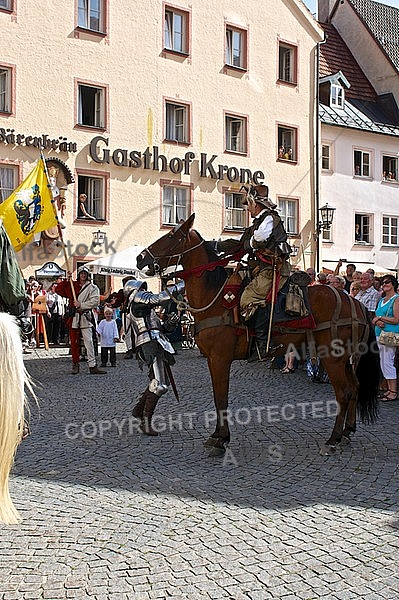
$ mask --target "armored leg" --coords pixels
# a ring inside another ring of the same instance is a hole
[[[154,412],[159,399],[159,397],[154,392],[150,392],[147,388],[146,393],[145,403],[143,411],[142,420],[140,428],[145,435],[152,436],[158,436],[158,431],[154,430],[151,423]]]
[[[152,418],[157,404],[160,397],[168,391],[168,386],[166,380],[165,372],[163,363],[160,357],[154,358],[150,371],[149,376],[152,377],[148,387],[144,393],[145,399],[145,403],[143,408],[142,417],[141,429],[144,434],[151,436],[155,436],[159,434],[151,425]]]
[[[148,386],[141,395],[138,400],[132,411],[132,416],[139,419],[143,418],[144,405],[145,407],[147,393],[149,393]]]

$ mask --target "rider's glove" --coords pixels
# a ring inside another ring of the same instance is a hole
[[[164,328],[169,332],[174,330],[176,326],[179,321],[179,317],[177,313],[170,313],[166,318],[164,322]]]

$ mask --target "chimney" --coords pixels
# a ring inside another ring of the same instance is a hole
[[[329,23],[329,17],[333,10],[337,0],[318,0],[318,4],[317,19],[320,23]]]

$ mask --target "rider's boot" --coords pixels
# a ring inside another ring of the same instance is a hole
[[[146,390],[141,394],[141,395],[138,400],[138,401],[132,410],[132,416],[136,418],[141,419],[143,418],[143,414],[144,408],[146,401],[146,396],[149,391],[147,386]]]
[[[152,436],[157,436],[159,432],[152,428],[151,422],[155,408],[158,402],[159,398],[155,393],[148,390],[146,390],[145,403],[143,412],[141,425],[140,427],[142,431],[145,435]]]
[[[270,304],[265,307],[258,307],[254,316],[254,327],[256,338],[253,348],[253,353],[248,357],[248,362],[263,361],[274,357],[276,350],[282,346],[280,345],[276,345],[270,340],[268,349],[267,347],[268,332],[270,313]]]

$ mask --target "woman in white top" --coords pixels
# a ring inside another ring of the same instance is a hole
[[[394,401],[398,399],[397,392],[397,371],[395,365],[395,361],[396,347],[379,344],[379,338],[381,330],[399,333],[399,295],[397,294],[398,282],[396,278],[392,275],[385,275],[382,279],[382,287],[384,295],[379,302],[376,309],[375,316],[372,321],[375,326],[375,331],[380,352],[380,362],[383,375],[387,382],[388,390],[381,399],[384,402]]]

